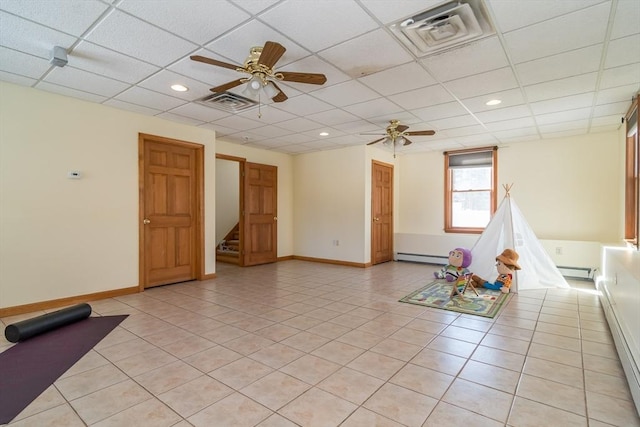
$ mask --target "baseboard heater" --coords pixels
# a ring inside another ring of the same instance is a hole
[[[431,255],[423,254],[417,254],[398,252],[396,255],[396,261],[405,261],[439,265],[448,265],[448,256]],[[593,274],[595,273],[595,269],[583,267],[579,267],[557,266],[557,267],[563,276],[572,279],[593,280]]]

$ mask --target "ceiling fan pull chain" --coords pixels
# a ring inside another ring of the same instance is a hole
[[[258,118],[260,119],[262,117],[261,112],[261,99],[260,92],[258,92]]]

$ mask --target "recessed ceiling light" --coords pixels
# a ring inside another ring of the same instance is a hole
[[[498,99],[494,99],[486,102],[487,107],[488,106],[492,106],[500,104],[502,101]]]
[[[178,84],[175,84],[171,86],[171,89],[178,92],[184,92],[188,91],[188,88],[186,86]]]
[[[327,136],[330,134],[327,132],[320,132],[319,135],[322,136]]]

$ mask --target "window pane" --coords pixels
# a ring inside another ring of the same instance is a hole
[[[451,169],[452,177],[452,191],[479,190],[491,190],[492,174],[492,167],[479,167],[477,168],[469,168]]]
[[[471,192],[453,192],[452,215],[452,227],[485,227],[489,222],[491,213],[490,210],[491,205],[490,201],[491,191],[475,191]]]

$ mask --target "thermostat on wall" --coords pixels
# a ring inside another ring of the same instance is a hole
[[[71,179],[79,179],[82,177],[82,173],[79,171],[69,171],[67,175],[68,178]]]

